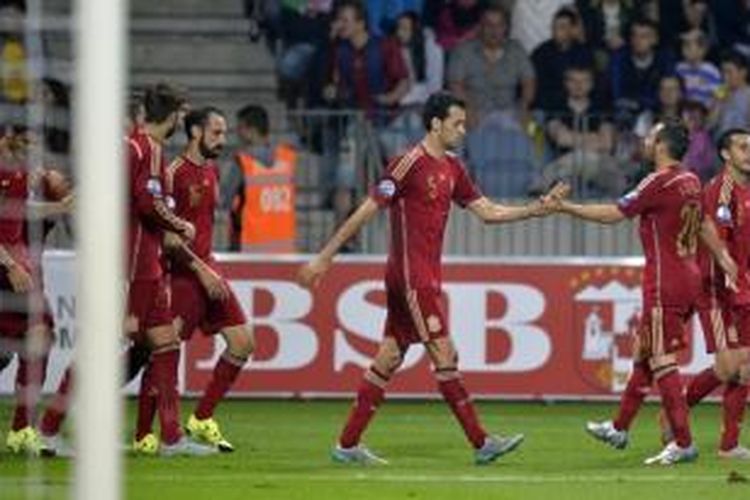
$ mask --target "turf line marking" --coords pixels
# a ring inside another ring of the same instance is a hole
[[[424,483],[439,483],[443,484],[460,483],[508,483],[529,484],[552,483],[616,483],[620,484],[625,482],[640,483],[678,482],[683,483],[707,483],[726,482],[727,475],[687,475],[671,474],[649,475],[559,475],[555,476],[533,475],[508,475],[486,476],[464,475],[429,475],[371,474],[358,472],[350,475],[310,474],[223,474],[186,478],[182,476],[141,476],[130,478],[133,482],[144,481],[165,481],[207,482],[224,480],[267,481],[339,482]]]

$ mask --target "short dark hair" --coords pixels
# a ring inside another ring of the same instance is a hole
[[[440,91],[430,95],[425,104],[423,110],[423,125],[427,131],[431,131],[431,123],[434,118],[444,120],[448,115],[450,109],[453,105],[463,109],[467,108],[465,102],[447,91]]]
[[[208,124],[209,118],[213,115],[217,115],[224,118],[224,113],[218,108],[211,106],[206,106],[201,108],[191,111],[186,115],[184,120],[185,132],[188,140],[192,140],[192,127],[195,126],[204,127]]]
[[[145,120],[150,123],[160,123],[164,121],[173,113],[177,111],[187,102],[187,98],[184,92],[180,89],[172,85],[162,82],[150,87],[145,90],[143,100],[145,112]]]
[[[144,97],[140,94],[135,93],[130,95],[129,100],[127,106],[127,117],[133,121],[135,121],[140,113],[144,110]]]
[[[730,148],[734,136],[741,135],[750,135],[750,130],[745,128],[732,128],[722,133],[719,138],[717,142],[717,154],[722,162],[726,160],[721,156],[722,151],[727,150]]]
[[[638,17],[632,22],[630,32],[632,32],[635,27],[644,27],[649,28],[654,31],[657,36],[659,35],[659,28],[657,23],[650,19],[645,17]]]
[[[345,8],[349,8],[353,10],[357,20],[362,21],[367,25],[368,19],[368,14],[367,9],[364,3],[360,0],[341,0],[336,6],[335,11],[336,15]]]
[[[265,136],[269,134],[270,129],[268,113],[263,106],[251,104],[244,107],[238,111],[236,116],[238,122],[243,124],[248,127],[256,129],[261,135]]]
[[[741,70],[748,71],[748,61],[746,57],[742,54],[734,50],[730,50],[722,55],[721,60],[720,59],[721,64],[731,64],[735,66]]]
[[[574,9],[569,6],[564,6],[557,10],[553,17],[553,21],[556,21],[560,19],[565,19],[569,20],[572,24],[576,24],[579,18],[577,13]]]
[[[482,7],[481,12],[481,16],[483,17],[488,14],[493,14],[493,13],[502,15],[505,22],[509,27],[511,23],[511,13],[503,4],[499,3],[492,2],[488,2]]]
[[[684,122],[679,119],[670,118],[658,122],[664,126],[656,133],[656,140],[663,142],[667,145],[669,156],[674,159],[681,161],[687,152],[690,142],[690,134],[688,129]]]
[[[587,73],[592,76],[595,74],[595,67],[581,63],[575,63],[566,68],[563,75],[567,76],[568,73],[577,72]]]

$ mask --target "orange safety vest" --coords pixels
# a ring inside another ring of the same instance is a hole
[[[294,178],[297,155],[293,148],[287,145],[282,144],[275,147],[273,165],[269,166],[264,165],[247,153],[239,152],[236,159],[244,180],[244,200],[240,209],[241,225],[239,241],[242,251],[261,253],[287,253],[295,251],[296,231],[295,189]]]

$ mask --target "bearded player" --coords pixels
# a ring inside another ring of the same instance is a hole
[[[628,430],[655,381],[661,396],[662,406],[674,432],[674,439],[657,455],[646,460],[647,464],[668,465],[696,460],[698,452],[693,444],[688,418],[688,410],[677,365],[677,355],[686,345],[686,325],[691,317],[699,294],[700,274],[697,258],[698,242],[703,222],[700,181],[694,174],[681,168],[680,162],[689,145],[689,132],[682,122],[656,123],[644,140],[646,157],[653,163],[654,169],[635,189],[621,198],[617,204],[601,204],[581,205],[558,199],[557,210],[586,220],[607,224],[619,223],[626,218],[640,217],[640,234],[646,261],[643,282],[643,313],[635,341],[633,370],[621,399],[618,416],[614,421],[588,422],[586,429],[593,437],[618,449],[624,449],[628,442]],[[728,270],[735,266],[714,234],[705,236],[705,241]]]
[[[219,425],[213,417],[215,408],[234,382],[253,351],[253,334],[237,299],[220,273],[211,252],[213,232],[214,214],[218,200],[219,178],[216,161],[225,146],[227,129],[226,121],[221,111],[212,106],[189,112],[185,119],[185,128],[188,139],[187,149],[167,168],[166,189],[174,201],[175,214],[196,226],[195,239],[187,245],[178,235],[168,233],[164,242],[171,261],[170,280],[172,295],[172,309],[181,338],[187,342],[197,329],[209,335],[221,333],[228,346],[214,369],[212,378],[194,412],[187,421],[186,430],[194,439],[216,447],[223,452],[235,451],[233,445],[223,437]],[[148,397],[151,374],[147,368],[144,376],[139,408],[137,440],[149,439],[153,414],[153,399]]]
[[[128,297],[126,331],[133,340],[140,343],[147,342],[151,350],[149,369],[151,373],[151,387],[156,397],[161,433],[161,453],[166,456],[179,455],[204,455],[214,452],[213,448],[198,444],[183,436],[180,425],[177,377],[180,353],[179,337],[173,323],[167,280],[162,264],[162,248],[165,231],[173,232],[188,241],[195,237],[195,228],[191,223],[176,216],[167,205],[163,185],[166,166],[163,153],[164,144],[174,133],[182,121],[186,100],[178,90],[166,84],[159,84],[147,89],[144,96],[145,126],[133,130],[128,141],[129,171],[129,243],[128,266]]]

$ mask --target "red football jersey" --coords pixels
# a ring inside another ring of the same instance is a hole
[[[163,182],[165,171],[165,162],[161,145],[141,130],[136,130],[130,136],[128,142],[129,188],[129,232],[128,277],[130,281],[159,279],[163,274],[161,259],[164,229],[178,232],[182,229],[181,222],[167,206],[163,191]]]
[[[482,196],[457,158],[450,154],[440,158],[432,157],[420,143],[402,156],[391,162],[386,172],[372,189],[371,195],[380,207],[390,207],[391,242],[386,274],[386,285],[393,287],[404,287],[408,289],[429,288],[435,289],[441,287],[441,258],[444,233],[452,201],[464,207]]]
[[[641,182],[637,188],[621,198],[617,204],[626,217],[640,216],[639,230],[646,261],[643,282],[644,307],[660,306],[692,306],[699,295],[700,273],[697,258],[698,239],[702,220],[701,187],[699,179],[693,174],[677,166],[652,173]]]
[[[202,260],[206,262],[212,262],[212,246],[214,215],[214,211],[218,202],[219,192],[219,171],[215,163],[209,162],[202,166],[194,163],[184,156],[180,156],[173,161],[167,169],[166,186],[167,193],[173,198],[175,205],[175,212],[177,216],[192,223],[196,230],[196,238],[190,245],[191,250]]]
[[[716,226],[721,237],[738,267],[738,293],[725,287],[724,275],[706,247],[702,244],[699,252],[703,280],[703,298],[709,300],[714,297],[721,300],[729,300],[731,304],[750,304],[750,278],[749,274],[750,244],[750,187],[740,185],[725,171],[712,179],[703,189],[703,209],[706,216],[711,218]]]
[[[0,165],[0,243],[15,261],[27,269],[31,269],[31,262],[26,227],[26,202],[29,196],[28,173],[24,170]]]

